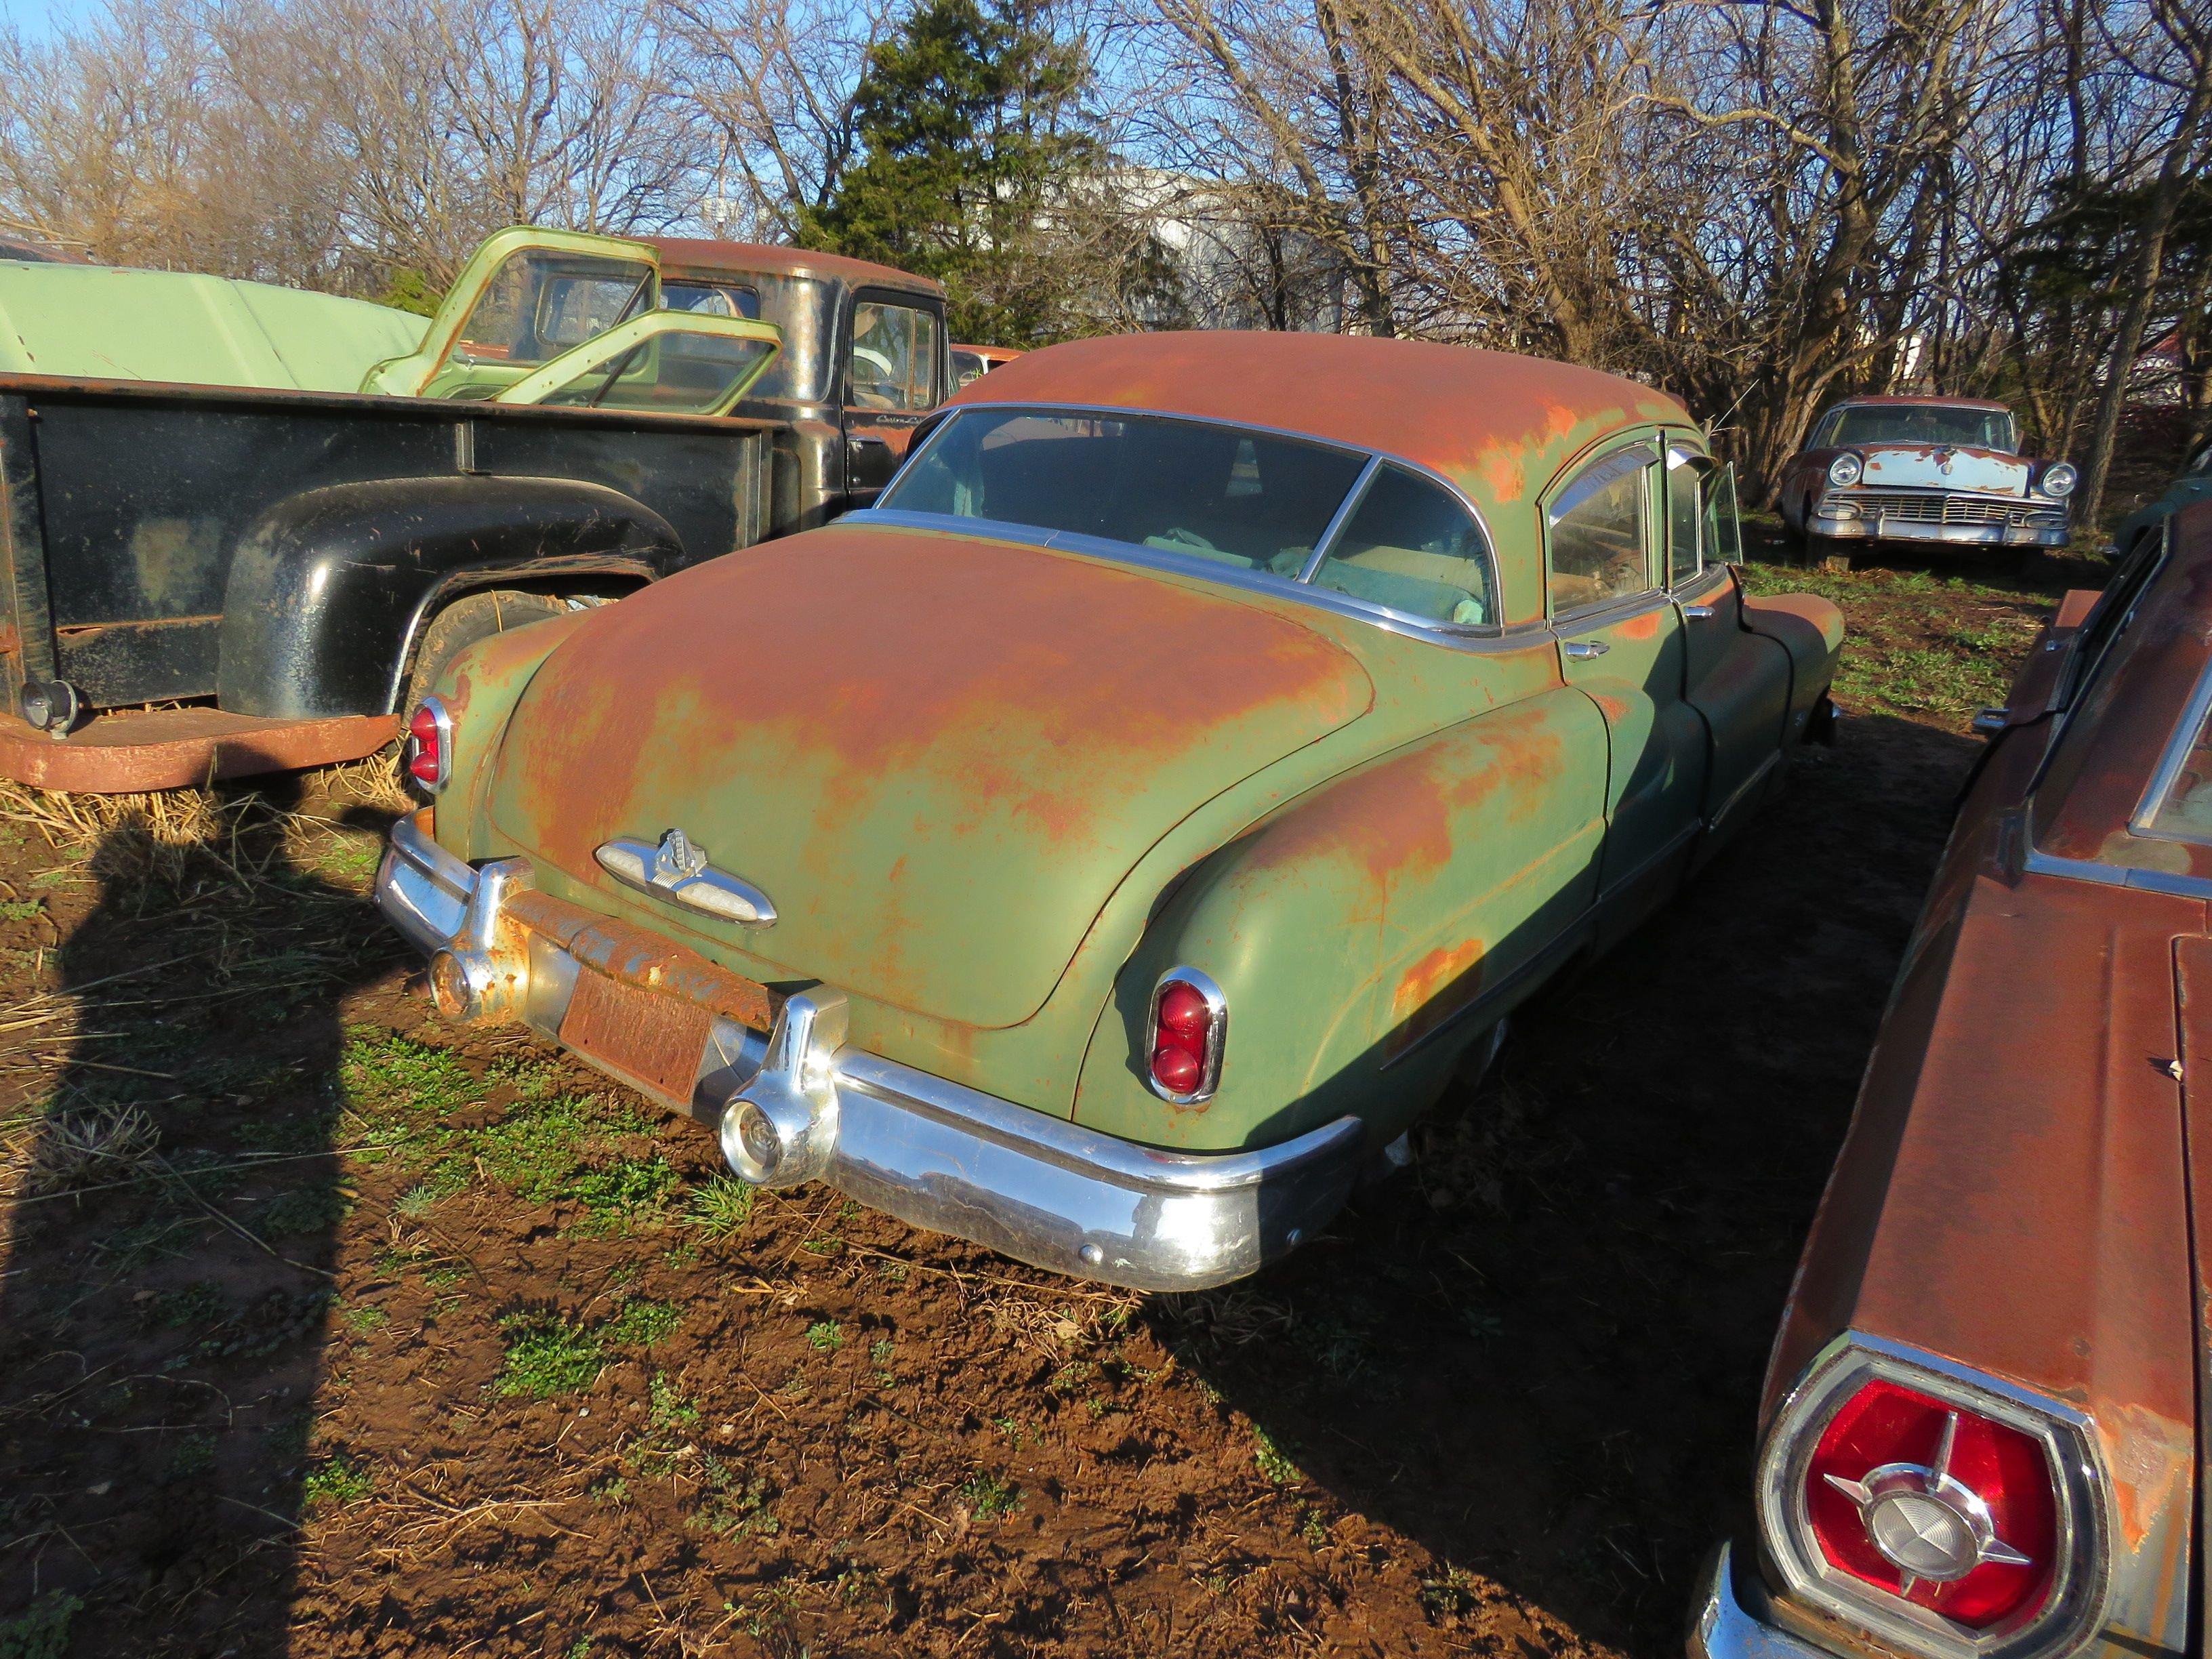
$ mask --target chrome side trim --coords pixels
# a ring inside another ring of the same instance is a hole
[[[1717,811],[1704,821],[1707,830],[1717,830],[1752,792],[1765,784],[1771,772],[1784,760],[1783,752],[1778,749],[1768,755],[1746,780],[1731,793]]]
[[[1346,526],[1364,501],[1382,465],[1380,456],[1370,456],[1316,541],[1314,548],[1295,579],[1301,584],[1310,584],[1320,568],[1330,554]]]
[[[2112,1534],[2093,1421],[2085,1414],[2061,1401],[1938,1355],[1863,1334],[1847,1331],[1816,1357],[1782,1402],[1759,1455],[1754,1496],[1763,1540],[1790,1600],[1929,1659],[2020,1659],[2069,1652],[2101,1625],[2110,1588],[2108,1540]],[[2029,1620],[1977,1632],[1843,1574],[1814,1546],[1805,1497],[1808,1466],[1822,1428],[1844,1401],[1875,1377],[1884,1377],[1996,1419],[2041,1443],[2057,1479],[2059,1553],[2048,1601]]]
[[[2042,853],[2029,844],[2021,861],[2021,869],[2028,873],[2191,898],[2212,898],[2212,878],[2066,858]]]
[[[1367,1151],[1365,1123],[1349,1115],[1271,1147],[1194,1153],[1154,1148],[1117,1139],[848,1046],[841,993],[825,987],[787,997],[771,1036],[718,1018],[703,1046],[688,1103],[692,1115],[720,1126],[740,1176],[817,1177],[850,1196],[921,1227],[972,1240],[1046,1269],[1145,1291],[1200,1289],[1240,1279],[1305,1242],[1342,1207]],[[404,819],[394,830],[376,886],[379,906],[418,947],[447,957],[465,927],[471,936],[498,933],[496,906],[476,872]],[[508,1018],[556,1042],[582,964],[534,930],[527,933],[528,951],[506,952],[522,981],[503,1004]],[[749,1174],[753,1158],[744,1106],[761,1107],[777,1136],[778,1169]]]

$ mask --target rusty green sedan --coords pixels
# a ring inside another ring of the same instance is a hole
[[[436,1006],[458,1022],[517,1022],[660,1102],[710,1121],[736,1174],[763,1186],[821,1181],[896,1216],[1062,1272],[1145,1289],[1204,1287],[1249,1273],[1326,1224],[1363,1172],[1402,1158],[1405,1129],[1546,978],[1631,927],[1755,810],[1793,745],[1828,732],[1840,617],[1819,599],[1748,599],[1737,580],[1734,484],[1682,405],[1646,386],[1583,368],[1435,344],[1358,337],[1215,333],[1089,340],[1029,354],[993,372],[931,419],[876,508],[684,572],[629,599],[489,639],[453,665],[414,723],[409,765],[432,805],[396,827],[378,884],[385,913],[427,952]]]

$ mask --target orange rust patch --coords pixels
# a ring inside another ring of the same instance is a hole
[[[1617,624],[1614,631],[1622,638],[1638,641],[1654,639],[1658,635],[1662,617],[1659,611],[1654,610],[1626,619]]]
[[[1393,996],[1391,1029],[1385,1051],[1395,1057],[1470,1004],[1480,992],[1484,981],[1485,942],[1476,938],[1449,948],[1440,947],[1422,957],[1402,977]]]

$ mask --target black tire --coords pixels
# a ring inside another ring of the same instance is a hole
[[[422,634],[399,710],[404,724],[451,662],[465,649],[486,638],[565,613],[568,607],[560,600],[547,595],[514,590],[493,590],[465,595],[436,614]]]

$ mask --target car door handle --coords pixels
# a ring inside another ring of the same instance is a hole
[[[1564,642],[1562,647],[1565,655],[1571,659],[1588,659],[1601,656],[1609,651],[1609,646],[1603,641],[1576,640]]]
[[[870,445],[887,449],[890,447],[889,441],[882,437],[867,434],[854,434],[850,441],[856,445]]]
[[[1717,614],[1715,608],[1706,605],[1685,605],[1682,608],[1682,614],[1686,619],[1702,620],[1713,618]]]

